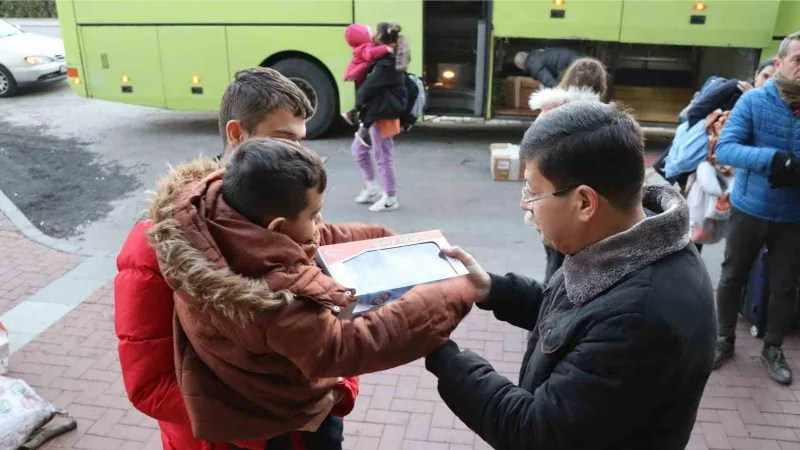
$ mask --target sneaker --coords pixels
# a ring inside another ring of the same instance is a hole
[[[399,207],[399,203],[395,196],[388,196],[387,194],[383,194],[380,199],[371,206],[370,206],[369,210],[373,212],[385,212],[397,210]]]
[[[341,114],[342,117],[348,125],[353,126],[356,124],[355,121],[355,115],[353,111],[349,111]]]
[[[355,134],[356,137],[361,144],[367,148],[371,148],[372,144],[369,129],[362,126],[360,126],[358,131]]]
[[[716,347],[715,356],[713,364],[713,369],[716,369],[720,367],[733,357],[734,353],[734,345],[735,341],[731,338],[719,337],[718,342]]]
[[[767,367],[770,375],[776,382],[786,385],[792,384],[792,372],[785,360],[784,354],[782,348],[775,346],[765,344],[761,354],[761,359]]]
[[[365,182],[363,188],[356,198],[355,197],[355,202],[361,204],[373,203],[377,201],[381,198],[381,192],[380,188],[373,183],[369,182]]]

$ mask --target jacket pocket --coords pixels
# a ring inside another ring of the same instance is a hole
[[[554,353],[560,349],[564,342],[565,330],[563,326],[558,326],[556,321],[551,319],[554,314],[550,314],[545,320],[540,323],[538,329],[540,337],[541,349],[544,354],[550,354]]]

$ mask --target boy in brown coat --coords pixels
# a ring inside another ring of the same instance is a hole
[[[388,229],[369,225],[335,226],[321,223],[320,216],[327,180],[320,156],[294,142],[276,139],[255,139],[241,145],[224,169],[209,160],[199,160],[174,169],[161,183],[150,211],[155,223],[150,233],[164,275],[176,293],[176,368],[195,436],[212,441],[266,439],[297,429],[314,430],[336,402],[331,393],[338,379],[395,367],[416,360],[444,344],[455,327],[469,311],[476,295],[471,284],[463,277],[437,284],[418,286],[400,300],[353,320],[340,320],[336,315],[353,300],[352,293],[321,272],[314,262],[317,246],[389,236]]]

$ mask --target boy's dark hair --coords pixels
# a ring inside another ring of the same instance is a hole
[[[267,115],[276,110],[283,109],[289,111],[299,118],[308,119],[314,112],[312,105],[304,93],[290,80],[282,75],[276,70],[264,67],[258,67],[238,71],[235,75],[233,80],[227,87],[222,98],[219,115],[219,130],[225,148],[228,144],[226,126],[230,120],[239,120],[247,134],[253,134],[258,124]]]
[[[308,205],[308,189],[317,189],[321,194],[326,189],[327,177],[321,157],[314,152],[295,142],[283,139],[255,138],[246,141],[232,154],[227,164],[223,180],[222,194],[224,201],[250,221],[263,226],[268,218],[284,217],[294,220]]]
[[[524,135],[520,148],[521,159],[535,161],[539,172],[559,190],[572,188],[582,185],[590,186],[619,210],[628,210],[640,204],[644,178],[644,153],[645,143],[643,133],[639,125],[627,112],[616,105],[589,101],[577,101],[560,106],[541,116]]]
[[[399,34],[402,30],[400,25],[392,22],[382,22],[377,25],[376,29],[378,37],[379,43],[384,45],[395,44],[398,42]]]

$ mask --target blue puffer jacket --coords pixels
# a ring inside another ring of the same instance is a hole
[[[768,181],[773,156],[779,151],[786,151],[800,157],[800,124],[790,108],[780,97],[774,81],[770,80],[760,88],[745,93],[738,101],[725,125],[716,149],[716,155],[719,163],[736,167],[736,178],[731,200],[734,207],[752,216],[775,222],[800,222],[800,187],[772,189]]]

